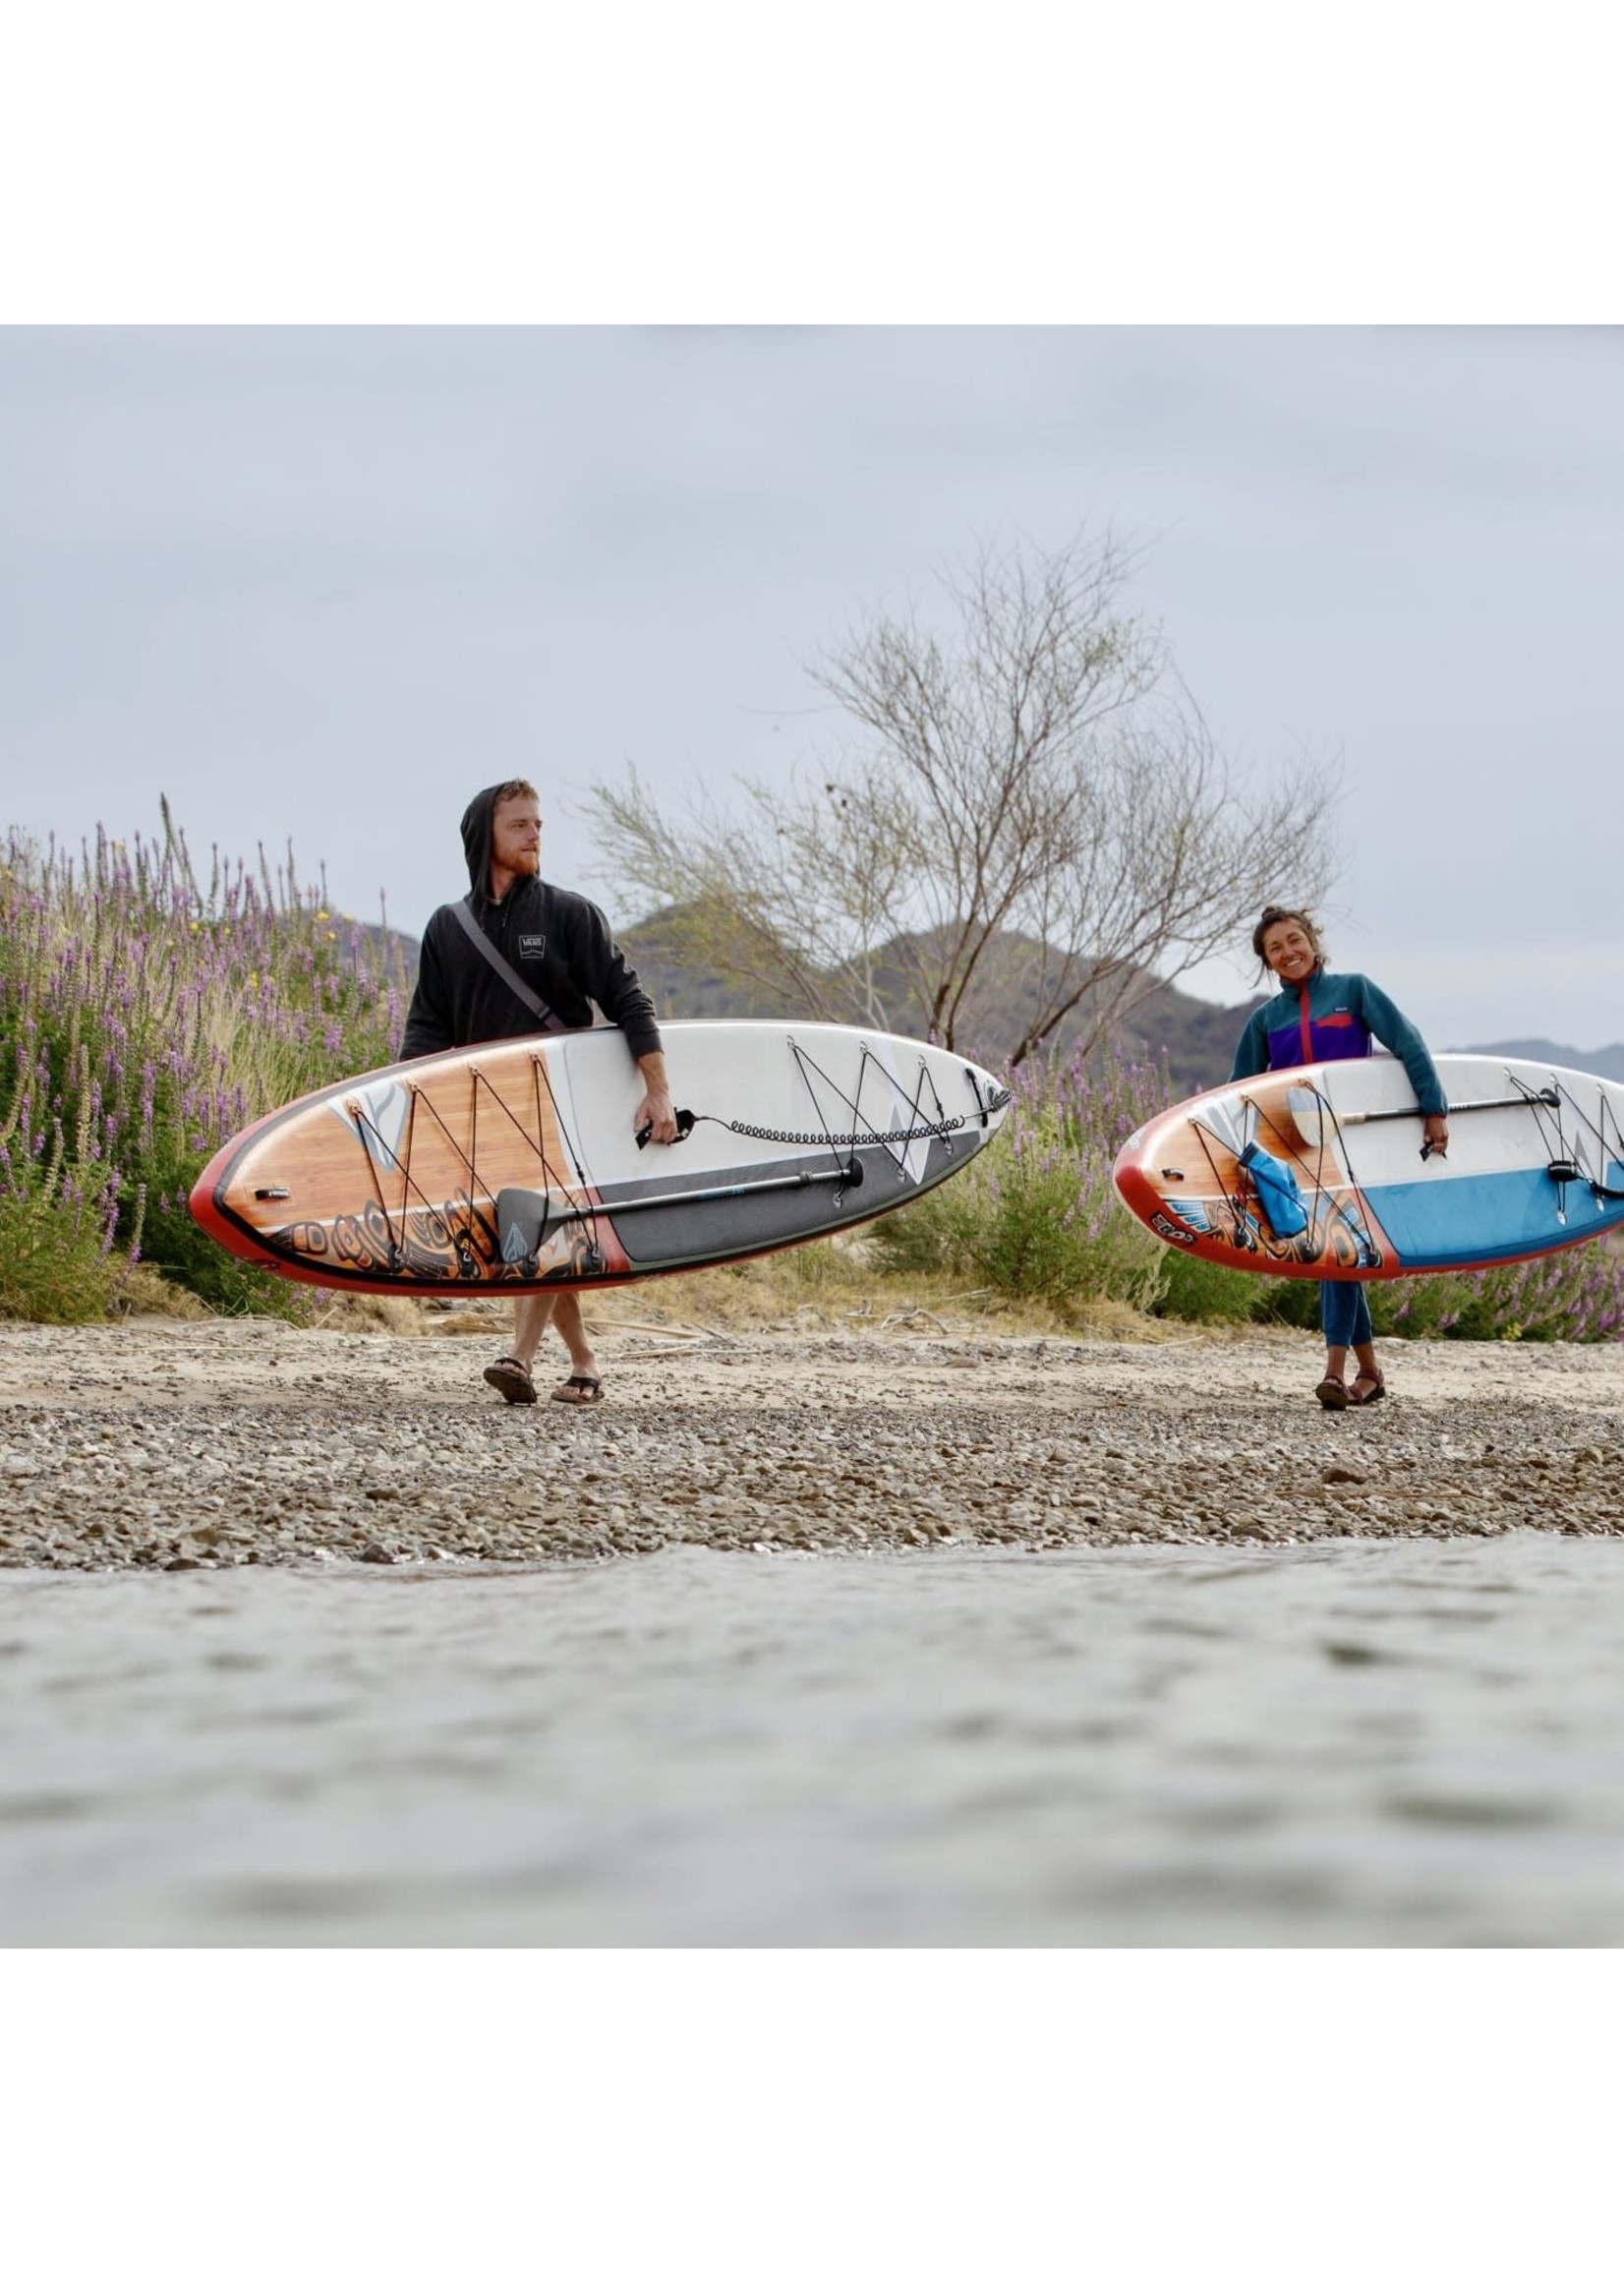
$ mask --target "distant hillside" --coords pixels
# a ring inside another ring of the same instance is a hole
[[[1155,1057],[1166,1051],[1171,1079],[1182,1092],[1212,1086],[1227,1079],[1238,1037],[1257,998],[1237,1006],[1213,1006],[1167,984],[1142,1000],[1117,1034],[1115,1047],[1125,1056]],[[676,958],[669,919],[659,914],[617,935],[658,1012],[666,1018],[737,1018],[775,1015],[771,1001]],[[987,1066],[997,1067],[1005,1061],[1022,1033],[1032,990],[1023,973],[1033,945],[1015,934],[1000,944],[968,997],[957,1037],[958,1048]],[[881,999],[902,1000],[899,975],[881,954],[875,982]],[[1066,1055],[1082,1023],[1075,1017],[1062,1023],[1049,1047],[1054,1055]]]
[[[1121,1055],[1152,1059],[1165,1051],[1172,1079],[1181,1094],[1218,1085],[1227,1079],[1239,1034],[1261,995],[1235,1006],[1217,1006],[1165,984],[1137,1007],[1115,1038]],[[659,915],[619,933],[619,942],[661,1016],[668,1018],[730,1018],[774,1016],[774,1007],[720,977],[680,962],[672,950],[670,922]],[[959,1046],[966,1054],[993,1068],[1004,1063],[1022,1027],[1022,986],[1013,966],[1025,943],[1015,938],[1005,958],[994,958],[987,976],[970,1000]],[[1522,1059],[1624,1081],[1624,1041],[1592,1052],[1540,1038],[1448,1046],[1468,1055]],[[409,985],[415,982],[420,943],[413,936],[366,924],[360,927],[373,951],[399,949]],[[1070,1045],[1069,1023],[1062,1023],[1053,1048],[1062,1055]]]
[[[1219,1085],[1229,1079],[1237,1042],[1260,995],[1235,1006],[1216,1006],[1168,984],[1146,999],[1132,1014],[1118,1038],[1118,1050],[1141,1058],[1166,1052],[1171,1077],[1181,1095]]]
[[[1608,1045],[1599,1050],[1587,1052],[1569,1045],[1537,1038],[1475,1044],[1463,1047],[1465,1054],[1525,1060],[1573,1071],[1590,1073],[1599,1078],[1624,1081],[1624,1042]]]

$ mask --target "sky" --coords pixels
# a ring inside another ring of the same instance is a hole
[[[59,838],[154,831],[163,792],[195,846],[293,848],[344,910],[420,931],[433,906],[464,887],[456,819],[474,788],[520,772],[542,787],[549,873],[594,895],[621,924],[644,912],[603,870],[578,804],[585,786],[635,767],[660,802],[818,762],[841,730],[804,663],[865,609],[905,604],[989,534],[1047,547],[1107,523],[1143,550],[1129,599],[1159,623],[1222,749],[1256,781],[1328,759],[1341,780],[1339,881],[1329,898],[1332,963],[1370,971],[1441,1049],[1534,1034],[1588,1049],[1624,1039],[1624,957],[1613,826],[1624,701],[1624,331],[1586,328],[710,327],[26,328],[0,330],[0,822]],[[1241,1001],[1255,969],[1243,954],[1184,982],[1212,1001]]]

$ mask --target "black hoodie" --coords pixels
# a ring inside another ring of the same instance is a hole
[[[653,1007],[613,940],[607,919],[594,903],[536,878],[519,878],[499,903],[490,898],[492,827],[496,794],[494,786],[478,793],[461,819],[462,836],[473,889],[466,902],[491,943],[568,1029],[590,1026],[594,1002],[624,1033],[633,1058],[640,1059],[663,1049]],[[448,904],[434,911],[423,937],[417,984],[409,1010],[401,1055],[406,1060],[461,1045],[512,1039],[539,1031],[539,1020],[480,954]]]

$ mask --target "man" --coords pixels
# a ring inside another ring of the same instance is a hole
[[[677,1132],[654,1009],[615,944],[601,909],[540,878],[541,816],[538,793],[528,782],[515,779],[480,792],[462,816],[461,829],[472,888],[466,902],[436,908],[423,937],[418,979],[407,1019],[402,1056],[408,1059],[454,1047],[590,1025],[594,1002],[623,1031],[646,1087],[635,1121],[660,1143],[674,1141]],[[509,1403],[536,1403],[531,1365],[551,1320],[568,1348],[572,1373],[551,1395],[554,1402],[588,1406],[603,1397],[600,1373],[574,1292],[543,1293],[516,1298],[514,1350],[485,1369],[485,1377]],[[466,910],[495,953],[488,959],[464,926]],[[515,982],[542,1003],[539,1010],[515,992]]]

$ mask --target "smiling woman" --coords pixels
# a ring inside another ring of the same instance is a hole
[[[1380,989],[1360,973],[1328,973],[1320,932],[1310,911],[1272,904],[1264,908],[1251,937],[1262,969],[1274,973],[1281,991],[1251,1016],[1237,1047],[1231,1079],[1238,1080],[1272,1070],[1369,1056],[1374,1038],[1403,1062],[1425,1119],[1424,1136],[1428,1151],[1448,1151],[1447,1103],[1433,1061],[1420,1033]],[[1385,1394],[1385,1379],[1375,1354],[1368,1302],[1360,1282],[1323,1281],[1321,1311],[1326,1349],[1325,1371],[1314,1392],[1323,1406],[1334,1411],[1372,1403]],[[1353,1385],[1345,1380],[1350,1348],[1359,1362]]]

